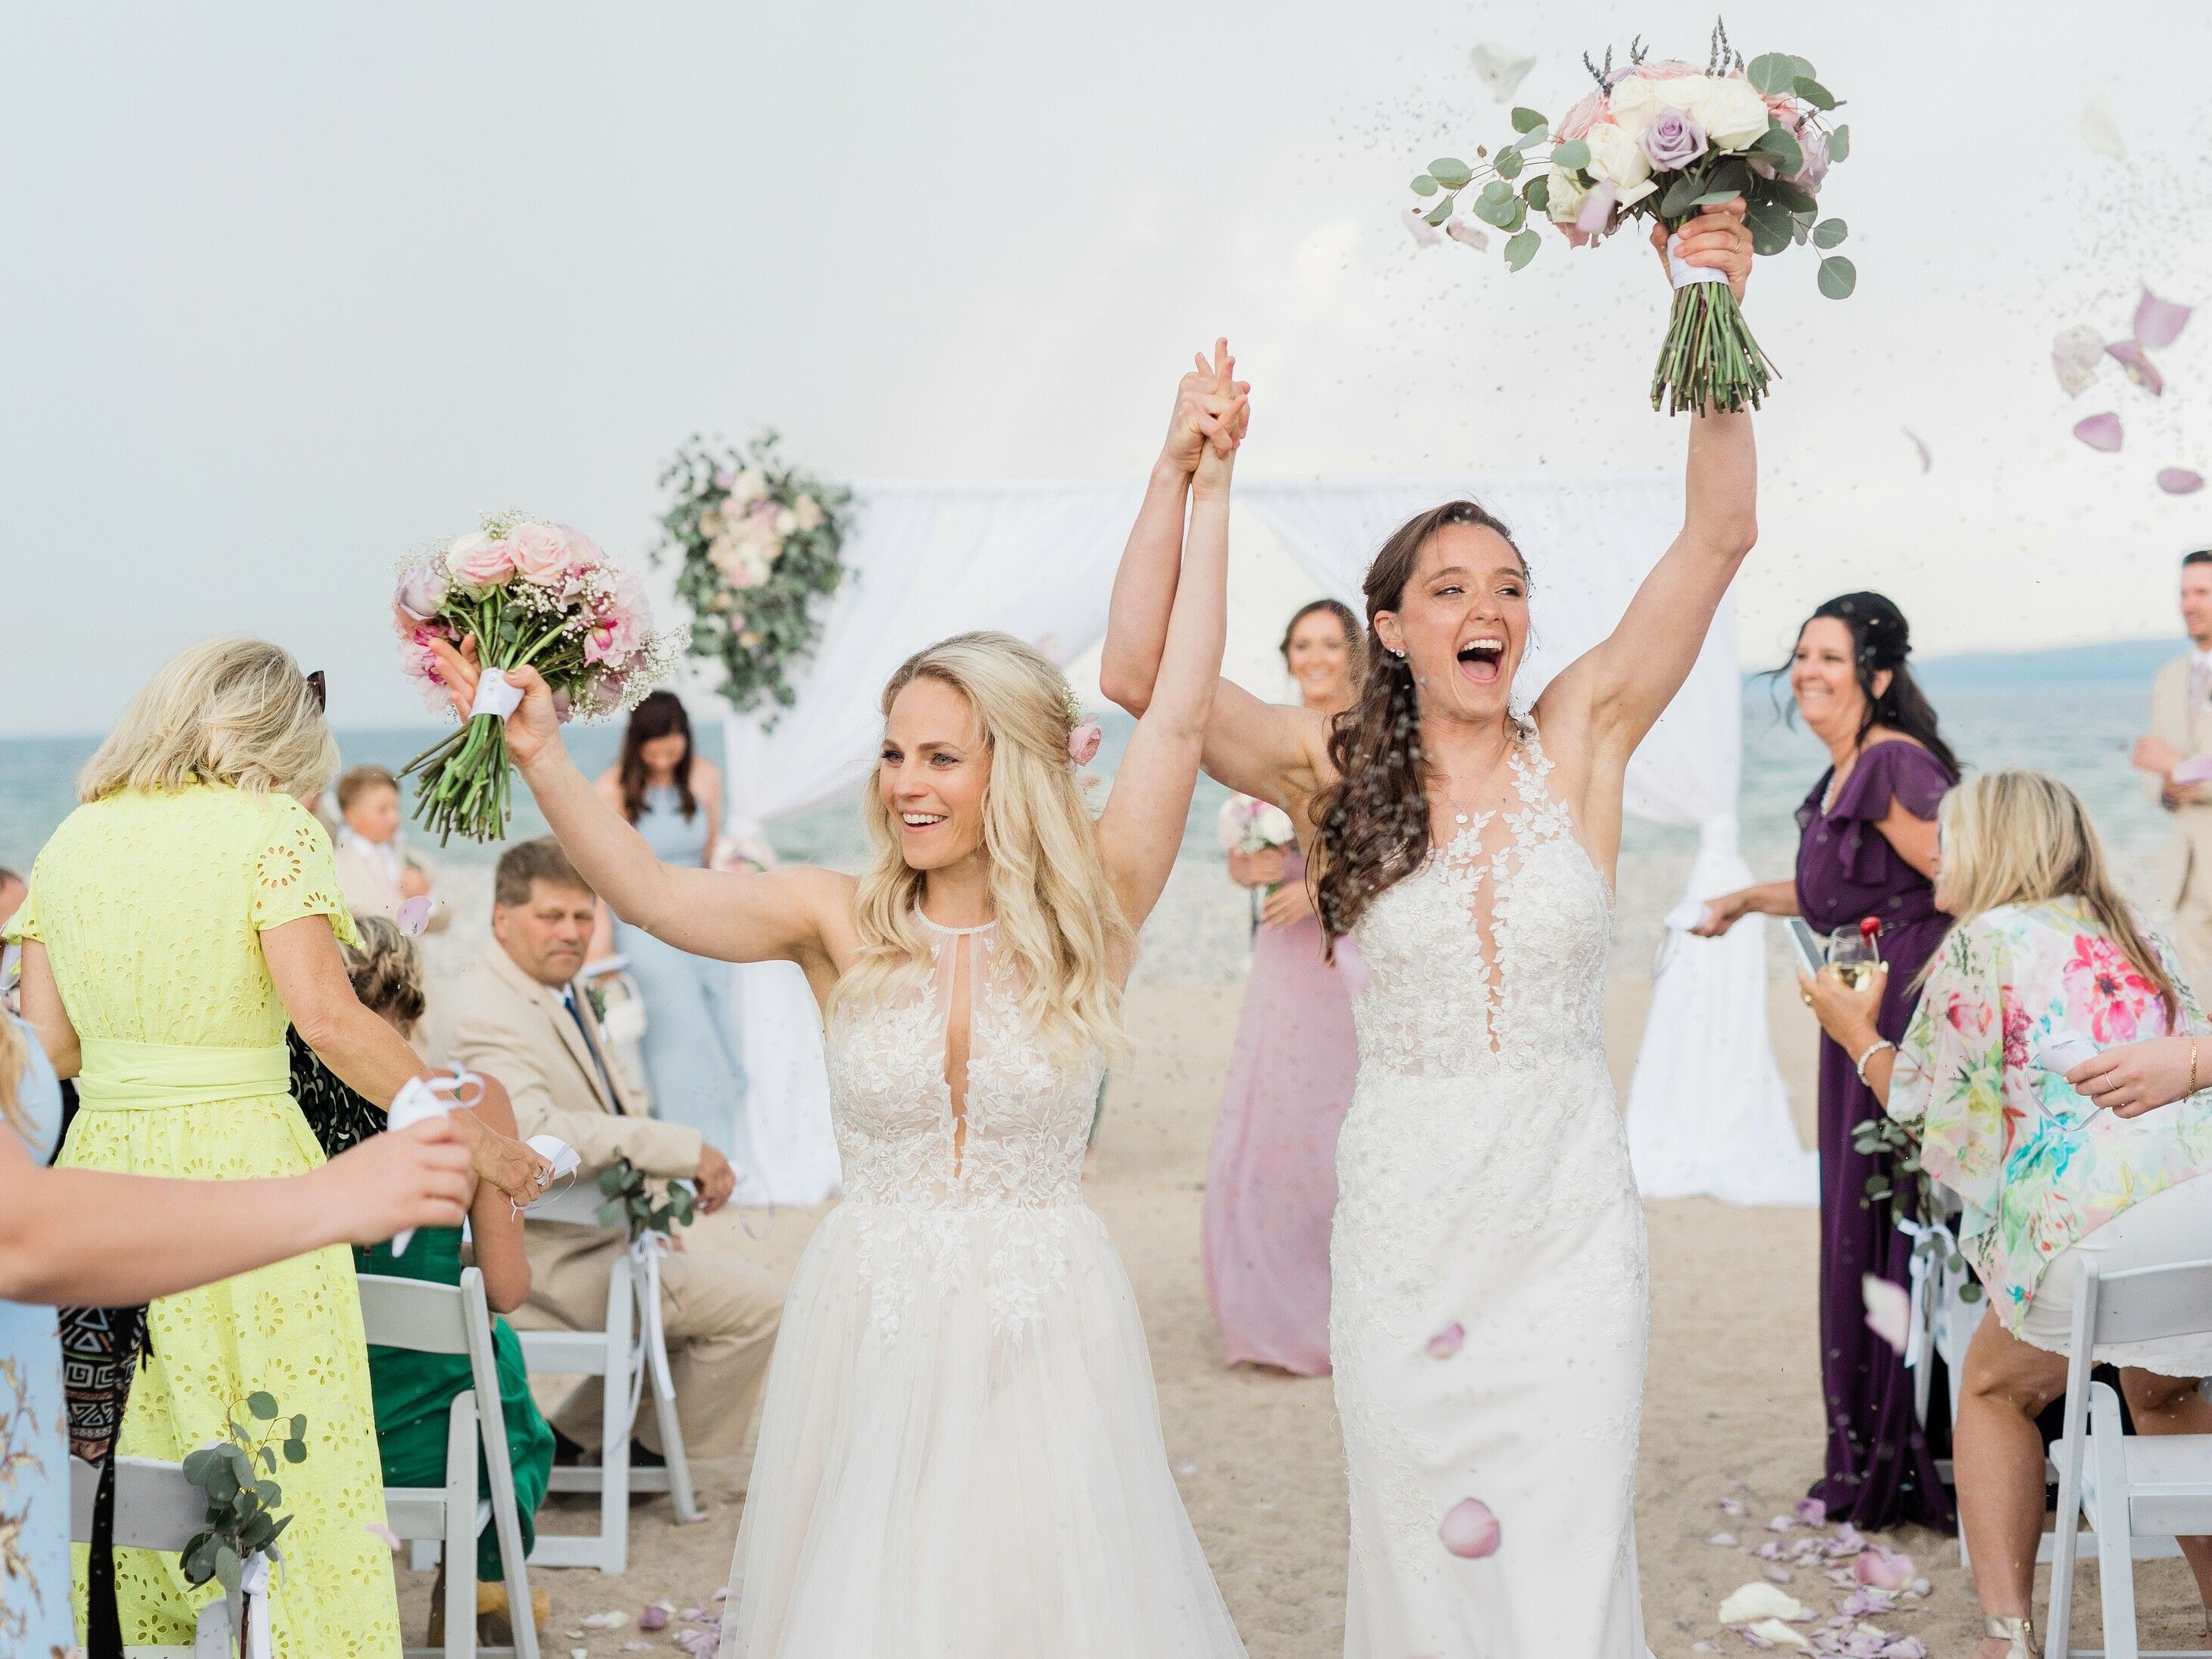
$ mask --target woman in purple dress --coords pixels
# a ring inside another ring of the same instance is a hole
[[[1718,935],[1744,915],[1801,915],[1821,934],[1875,918],[1889,978],[1877,1026],[1886,1039],[1901,1041],[1917,1000],[1917,976],[1943,938],[1948,920],[1936,909],[1931,878],[1937,804],[1959,777],[1960,765],[1939,734],[1936,714],[1910,674],[1907,622],[1886,596],[1863,591],[1823,604],[1802,626],[1788,672],[1798,713],[1829,750],[1832,763],[1797,812],[1801,836],[1795,881],[1756,885],[1714,901],[1707,935]],[[1811,1491],[1827,1504],[1829,1516],[1869,1529],[1906,1520],[1948,1528],[1952,1508],[1915,1413],[1913,1382],[1900,1357],[1865,1325],[1862,1276],[1869,1273],[1907,1286],[1912,1240],[1892,1227],[1888,1207],[1867,1199],[1869,1176],[1891,1177],[1889,1157],[1856,1152],[1853,1130],[1881,1109],[1857,1073],[1858,1058],[1824,1036],[1820,1048],[1819,1138],[1822,1194],[1820,1323],[1827,1437],[1826,1475]]]
[[[1231,878],[1259,892],[1251,967],[1231,1071],[1212,1148],[1203,1218],[1203,1260],[1209,1298],[1224,1336],[1226,1363],[1253,1362],[1304,1376],[1327,1376],[1331,1219],[1336,1198],[1334,1164],[1337,1133],[1352,1091],[1358,1060],[1350,1000],[1359,968],[1350,940],[1340,940],[1333,964],[1326,957],[1300,851],[1295,847],[1229,854]],[[1294,615],[1279,647],[1304,707],[1334,715],[1351,708],[1358,692],[1362,630],[1346,606],[1327,599],[1307,605]]]

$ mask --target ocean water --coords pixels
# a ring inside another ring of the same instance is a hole
[[[2057,773],[2083,796],[2095,813],[2122,883],[2142,901],[2153,899],[2166,824],[2128,763],[2128,750],[2144,726],[2150,666],[2177,647],[2134,641],[2124,647],[1930,662],[1923,674],[1949,741],[1971,769],[2034,767]],[[1187,828],[1182,860],[1146,933],[1141,977],[1184,982],[1234,978],[1245,965],[1249,923],[1245,896],[1227,881],[1213,824],[1225,792],[1201,778]],[[1788,877],[1795,858],[1796,808],[1826,763],[1818,740],[1782,718],[1787,691],[1756,677],[1745,682],[1741,812],[1745,854],[1760,880]],[[94,738],[0,738],[0,866],[27,872],[38,848],[75,804],[73,778],[96,744]],[[1694,831],[1630,822],[1623,844],[1615,951],[1617,966],[1648,961],[1660,938],[1662,915],[1680,897],[1695,848]],[[487,922],[490,867],[500,848],[457,842],[446,848],[428,848],[441,870],[441,890],[457,908],[457,926],[431,943],[434,972],[479,946]],[[867,857],[855,807],[835,807],[776,827],[770,836],[782,859],[854,869]],[[397,769],[439,734],[428,729],[343,731],[338,734],[347,764],[376,762]],[[570,744],[587,773],[611,763],[618,742],[617,727],[580,726],[570,729]],[[1132,722],[1113,715],[1094,775],[1109,780]],[[544,823],[520,790],[514,836],[543,834]],[[720,759],[720,728],[702,726],[701,751]]]

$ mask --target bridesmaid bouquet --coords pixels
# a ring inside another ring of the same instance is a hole
[[[503,725],[521,699],[502,671],[532,665],[550,683],[562,718],[605,716],[634,707],[672,668],[683,643],[681,632],[655,633],[640,580],[578,532],[511,511],[483,519],[482,527],[401,564],[393,606],[403,666],[434,709],[449,707],[428,641],[435,637],[457,646],[473,635],[484,669],[469,719],[452,735],[409,762],[402,775],[422,774],[414,816],[444,843],[456,832],[477,842],[501,839],[509,821],[511,782]]]
[[[1249,854],[1293,846],[1297,839],[1294,823],[1287,814],[1272,804],[1239,794],[1224,801],[1218,819],[1218,832],[1224,853]],[[1272,896],[1280,884],[1269,884],[1261,890],[1263,896]]]
[[[1845,222],[1819,216],[1818,194],[1831,167],[1850,155],[1850,128],[1827,121],[1837,103],[1805,58],[1771,52],[1744,62],[1717,24],[1706,67],[1648,58],[1640,43],[1632,43],[1627,68],[1615,71],[1609,48],[1602,66],[1583,58],[1598,86],[1553,126],[1539,111],[1514,108],[1515,140],[1492,153],[1479,146],[1477,165],[1441,157],[1411,182],[1416,196],[1434,201],[1419,221],[1443,227],[1464,199],[1474,217],[1509,234],[1503,257],[1513,271],[1528,265],[1541,242],[1528,217],[1542,215],[1577,248],[1596,242],[1636,217],[1650,216],[1673,232],[1705,208],[1743,198],[1756,252],[1767,256],[1808,240],[1825,252],[1845,240]],[[1650,389],[1653,408],[1736,410],[1759,405],[1773,374],[1721,270],[1685,264],[1669,252],[1676,301]],[[1856,283],[1851,260],[1831,252],[1819,264],[1819,289],[1832,299],[1848,297]],[[1454,234],[1480,246],[1481,233],[1453,223]]]

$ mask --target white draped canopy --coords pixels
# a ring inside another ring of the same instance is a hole
[[[880,734],[876,691],[902,658],[929,641],[969,629],[995,628],[1032,641],[1065,665],[1103,634],[1114,568],[1141,494],[1141,484],[885,483],[857,484],[845,555],[849,578],[829,611],[821,646],[796,680],[797,702],[771,725],[757,714],[732,717],[726,745],[732,830],[744,833],[853,796]],[[1239,481],[1237,496],[1273,529],[1318,588],[1358,608],[1360,580],[1371,553],[1394,526],[1435,502],[1462,495],[1483,501],[1508,523],[1534,571],[1533,641],[1515,691],[1523,707],[1564,665],[1604,637],[1680,521],[1680,483],[1661,477],[1536,473],[1347,481]],[[1717,942],[1669,934],[1626,1111],[1632,1154],[1639,1185],[1652,1197],[1705,1194],[1736,1203],[1812,1203],[1817,1196],[1814,1159],[1797,1145],[1767,1035],[1764,926],[1753,917]],[[1733,618],[1724,607],[1686,685],[1631,763],[1626,805],[1637,817],[1698,830],[1698,853],[1685,898],[1702,899],[1748,883],[1734,811],[1741,765],[1741,720]],[[736,994],[748,1073],[746,1149],[775,1202],[813,1203],[834,1189],[837,1176],[817,1007],[801,975],[787,963],[740,968]]]

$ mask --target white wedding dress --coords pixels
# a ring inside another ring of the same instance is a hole
[[[827,1057],[845,1198],[818,1225],[794,1277],[773,1364],[723,1626],[722,1659],[1242,1659],[1244,1654],[1168,1468],[1145,1335],[1132,1290],[1103,1221],[1083,1203],[1079,1182],[1102,1066],[1059,1064],[1024,1030],[1015,986],[994,959],[991,929],[941,929],[921,919],[936,942],[933,980],[905,1000],[837,1012],[828,1030]],[[949,1011],[970,1005],[964,1133],[958,1132],[945,1073]]]
[[[1632,1506],[1648,1309],[1645,1231],[1602,1047],[1601,1000],[1613,900],[1547,781],[1551,768],[1532,725],[1511,754],[1519,809],[1480,815],[1373,902],[1354,930],[1368,981],[1355,1003],[1360,1069],[1338,1146],[1339,1202],[1333,1227],[1331,1352],[1347,1453],[1352,1516],[1346,1659],[1645,1659],[1633,1553]],[[1496,1552],[1472,1560],[1448,1552],[1439,1533],[1447,1514],[1470,1498],[1489,1507],[1500,1529]]]

